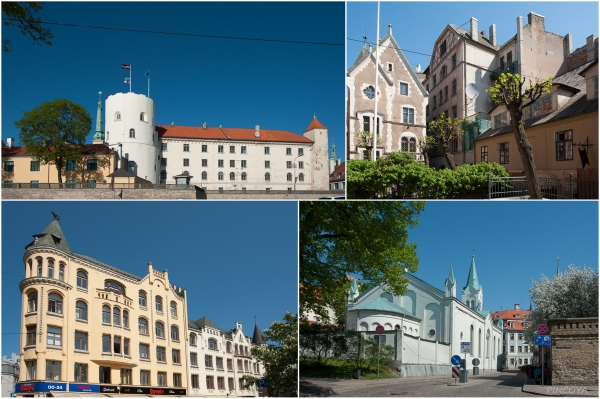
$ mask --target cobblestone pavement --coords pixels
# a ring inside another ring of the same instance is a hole
[[[374,381],[337,381],[313,379],[302,381],[300,389],[301,396],[387,397],[505,397],[538,396],[533,394],[524,392],[521,389],[527,380],[525,373],[520,372],[514,371],[486,373],[475,377],[469,375],[469,382],[454,386],[454,379],[435,377],[430,378],[424,377]]]

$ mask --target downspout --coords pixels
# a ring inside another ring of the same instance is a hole
[[[467,112],[466,89],[466,84],[467,80],[466,75],[466,39],[463,39],[463,90],[465,90],[465,92],[463,92],[463,118],[467,118]],[[466,155],[465,150],[466,149],[462,148],[463,152],[463,163],[464,165]],[[462,144],[465,140],[461,140],[461,146],[463,146]],[[463,137],[462,134],[461,137]],[[462,125],[461,128],[462,130]]]

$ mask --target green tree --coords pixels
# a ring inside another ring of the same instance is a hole
[[[347,274],[360,274],[363,282],[371,285],[384,284],[395,295],[400,295],[406,290],[407,280],[403,275],[406,271],[415,272],[418,267],[418,259],[416,253],[416,245],[408,242],[408,228],[415,227],[418,223],[417,217],[425,206],[425,202],[319,202],[305,201],[300,203],[300,311],[303,316],[312,311],[324,320],[328,319],[328,309],[334,309],[346,301],[347,292],[337,288],[347,280]]]
[[[552,85],[551,78],[544,80],[536,80],[535,84],[529,79],[529,87],[524,88],[525,78],[518,74],[506,73],[502,73],[488,91],[491,95],[493,102],[497,104],[504,104],[509,112],[511,117],[511,124],[523,166],[527,179],[529,194],[531,199],[541,199],[542,197],[539,181],[537,176],[532,147],[526,135],[523,119],[523,109],[533,103],[545,93],[549,93]]]
[[[529,291],[532,301],[535,305],[530,318],[530,324],[525,334],[525,339],[533,346],[537,325],[542,324],[547,324],[550,318],[598,317],[599,299],[598,271],[588,267],[578,268],[570,264],[566,273],[558,274],[552,279],[542,275],[539,281],[532,281],[532,287]]]
[[[81,150],[86,138],[92,127],[92,119],[85,108],[66,99],[57,99],[44,103],[28,112],[24,112],[23,117],[14,123],[20,130],[20,138],[26,147],[28,152],[32,154],[34,159],[44,164],[55,164],[58,175],[58,180],[62,185],[62,171],[68,159],[79,161],[82,157]]]
[[[264,376],[267,380],[269,396],[276,397],[296,397],[298,380],[297,378],[298,366],[298,317],[288,312],[284,317],[283,321],[276,321],[267,329],[263,333],[264,338],[269,343],[268,347],[253,347],[252,352],[264,366],[265,371]]]
[[[436,120],[432,120],[428,125],[428,134],[432,135],[440,145],[448,165],[451,170],[456,170],[456,165],[453,159],[453,155],[450,153],[449,146],[451,141],[461,136],[463,133],[462,129],[457,129],[458,126],[462,124],[463,120],[462,119],[446,117],[445,113],[443,111]]]
[[[366,154],[365,159],[372,159],[374,143],[374,138],[372,133],[368,131],[359,131],[355,133],[355,147],[366,148]],[[381,136],[377,136],[377,145],[381,144]]]
[[[359,369],[364,370],[376,370],[378,359],[380,359],[380,365],[387,365],[387,360],[395,356],[395,350],[392,346],[384,344],[378,345],[374,340],[372,335],[370,338],[364,337],[362,333],[355,331],[348,331],[345,335],[345,340],[344,355],[348,363],[352,364],[355,371]]]
[[[54,37],[49,29],[42,28],[40,18],[36,16],[37,12],[42,9],[43,2],[10,2],[6,1],[2,3],[3,22],[5,26],[13,26],[15,22],[23,35],[30,37],[38,45],[46,44],[52,46],[50,39]],[[10,40],[3,37],[2,41],[3,51],[8,52],[13,51],[9,47]]]
[[[426,135],[426,136],[418,141],[419,146],[421,149],[424,159],[424,164],[425,166],[429,166],[429,151],[437,147],[438,143],[435,137],[430,135]]]

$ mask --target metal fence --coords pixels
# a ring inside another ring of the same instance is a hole
[[[6,188],[29,189],[109,189],[111,184],[105,183],[27,183],[8,183],[4,182],[1,187]],[[115,183],[113,186],[115,190],[120,189],[156,189],[179,190],[191,190],[195,189],[195,185],[163,184],[148,184],[126,183]]]
[[[538,178],[543,198],[548,199],[598,199],[598,180],[576,180],[571,172],[568,178],[563,179],[540,176]],[[529,196],[526,176],[508,177],[498,177],[488,174],[488,199],[513,198],[525,198]]]

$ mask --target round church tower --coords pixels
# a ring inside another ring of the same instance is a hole
[[[106,99],[105,114],[106,141],[111,147],[121,144],[122,148],[112,147],[121,152],[123,158],[121,168],[139,177],[147,180],[154,184],[158,183],[159,169],[158,165],[159,147],[158,135],[155,130],[155,110],[154,101],[144,95],[128,92],[130,93],[118,93],[110,96]]]

